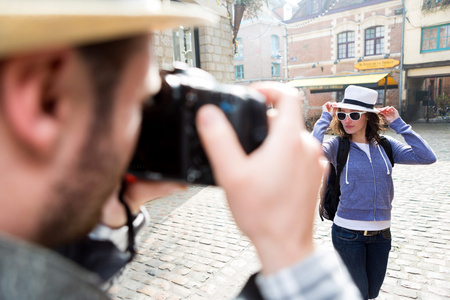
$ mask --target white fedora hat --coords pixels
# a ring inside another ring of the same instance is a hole
[[[351,85],[345,89],[344,98],[342,101],[337,104],[337,108],[349,109],[354,110],[371,112],[376,113],[380,111],[374,108],[378,97],[378,93],[375,90],[363,87]]]
[[[104,41],[152,31],[172,28],[182,25],[186,26],[205,25],[217,22],[218,16],[211,11],[192,4],[162,2],[158,0],[0,0],[0,58],[29,51],[61,46],[74,46],[88,43]]]

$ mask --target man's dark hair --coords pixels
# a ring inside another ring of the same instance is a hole
[[[140,47],[145,40],[146,35],[138,35],[115,40],[91,44],[80,46],[76,48],[78,52],[86,62],[91,74],[91,81],[94,85],[94,90],[98,99],[97,107],[97,113],[102,114],[110,107],[109,102],[111,100],[112,92],[119,81],[123,70],[127,61],[138,47]],[[0,58],[0,71],[4,62]]]
[[[94,112],[97,119],[96,126],[107,125],[107,121],[111,114],[111,109],[114,103],[113,98],[114,92],[119,83],[127,62],[134,52],[148,40],[143,35],[139,35],[110,41],[82,46],[78,47],[77,50],[85,61],[90,73],[90,81],[93,85],[96,98]]]
[[[86,78],[92,91],[91,115],[83,144],[79,146],[78,157],[73,157],[76,163],[67,166],[66,174],[51,181],[46,197],[53,199],[47,203],[53,207],[42,213],[40,224],[34,237],[36,242],[49,247],[57,246],[81,237],[89,232],[99,221],[103,204],[107,201],[118,184],[118,180],[126,170],[126,161],[123,151],[114,148],[114,136],[112,130],[113,110],[116,105],[115,96],[117,88],[120,84],[125,71],[133,55],[148,50],[147,44],[150,40],[145,36],[136,36],[105,42],[75,47],[78,61],[88,69],[82,73]],[[3,81],[2,61],[0,58],[0,98]],[[88,209],[83,210],[83,205],[87,205]],[[98,186],[94,183],[103,183]]]
[[[96,99],[94,109],[94,113],[97,119],[103,122],[96,122],[98,126],[105,124],[110,115],[111,109],[114,103],[113,100],[114,91],[119,82],[125,66],[128,60],[136,50],[146,42],[146,35],[139,35],[110,41],[85,45],[77,47],[76,49],[86,63],[90,74],[90,82],[92,82]],[[4,61],[0,58],[0,72]],[[0,97],[2,87],[0,83]]]

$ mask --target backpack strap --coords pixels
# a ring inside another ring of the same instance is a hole
[[[350,142],[348,138],[338,137],[339,144],[338,149],[337,155],[336,170],[336,187],[338,187],[340,183],[340,175],[344,167],[347,160],[348,155],[350,147]]]
[[[392,147],[389,141],[386,137],[382,136],[381,135],[379,143],[384,149],[391,163],[392,167],[394,166],[394,160],[393,156]]]
[[[338,147],[336,157],[336,167],[329,161],[329,172],[328,176],[324,178],[322,185],[321,196],[321,200],[319,204],[319,215],[322,221],[326,218],[327,219],[333,221],[339,203],[340,191],[340,175],[345,165],[347,159],[350,146],[350,141],[338,136]]]
[[[348,155],[350,147],[350,142],[348,138],[346,138],[338,137],[339,144],[338,149],[337,155],[336,172],[338,176],[339,176],[342,171],[347,160]]]

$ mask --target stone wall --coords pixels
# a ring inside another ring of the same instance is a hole
[[[199,27],[199,49],[196,50],[200,52],[200,67],[204,70],[210,73],[221,83],[234,83],[233,46],[232,43],[232,32],[230,24],[223,7],[209,7],[216,10],[220,17],[219,23],[214,25]],[[158,62],[160,67],[167,68],[172,65],[174,58],[173,51],[172,30],[160,31],[154,34],[154,43]]]
[[[200,52],[200,58],[201,68],[212,74],[219,82],[226,83],[230,83],[234,82],[234,70],[233,55],[232,34],[231,27],[227,18],[220,17],[220,23],[210,26],[199,28]]]
[[[154,43],[156,55],[158,62],[159,66],[163,68],[170,68],[173,63],[173,56],[174,58],[173,51],[172,30],[161,31],[155,32],[154,37]]]

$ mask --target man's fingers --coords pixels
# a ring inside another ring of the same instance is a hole
[[[268,130],[269,135],[272,127],[273,122],[275,122],[276,118],[277,118],[279,113],[277,109],[273,108],[269,109],[267,112]]]
[[[297,89],[288,86],[284,84],[278,83],[264,83],[264,85],[254,84],[252,86],[265,96],[269,102],[274,103],[275,108],[278,110],[280,115],[283,115],[283,118],[279,118],[276,122],[272,122],[274,123],[279,123],[278,120],[286,125],[292,126],[292,132],[298,132],[304,128],[304,124],[300,97]],[[282,129],[286,131],[286,128]],[[276,124],[273,126],[277,126]]]
[[[221,176],[226,177],[234,171],[236,166],[241,166],[246,155],[240,144],[237,136],[234,130],[224,114],[217,106],[211,105],[204,105],[199,110],[197,114],[196,121],[197,129],[204,148],[213,169],[216,170],[215,175],[219,183],[221,182]],[[220,173],[216,171],[220,169]]]

